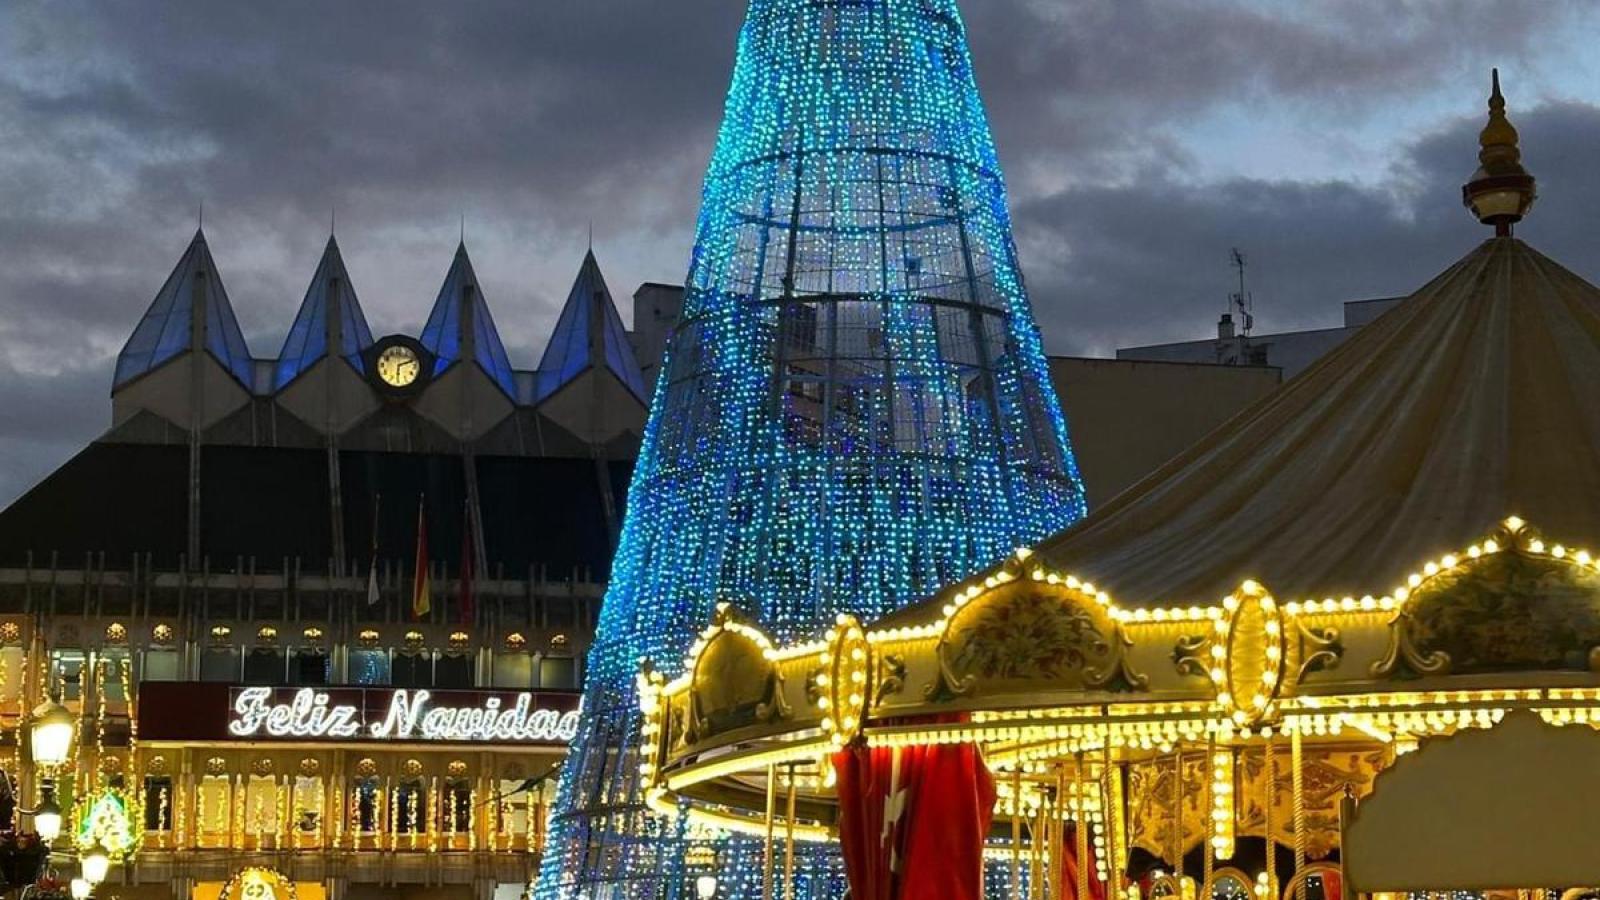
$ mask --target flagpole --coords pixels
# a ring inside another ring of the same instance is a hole
[[[381,599],[377,573],[379,546],[379,527],[381,504],[381,492],[376,492],[375,496],[371,524],[371,549],[369,557],[369,573],[366,602],[369,607],[378,604]]]

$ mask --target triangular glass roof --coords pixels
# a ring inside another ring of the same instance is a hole
[[[470,288],[471,319],[473,324],[475,361],[511,398],[516,396],[515,382],[509,359],[477,280],[463,243],[458,246],[454,259],[423,332],[421,343],[438,358],[434,375],[440,374],[461,358],[464,344],[461,320],[461,294]]]
[[[642,402],[647,402],[644,380],[629,340],[594,254],[591,250],[585,258],[540,363],[535,401],[543,400],[591,367],[608,369]]]
[[[364,372],[363,352],[374,343],[373,337],[345,267],[335,239],[330,236],[327,246],[280,353],[274,373],[274,390],[281,389],[328,353],[328,302],[331,282],[337,280],[339,287],[335,301],[339,325],[339,354],[359,372]]]
[[[209,281],[203,313],[205,348],[248,389],[253,382],[251,356],[201,230],[197,231],[191,243],[162,287],[118,356],[113,390],[155,369],[191,347],[191,320],[197,273],[207,273]]]

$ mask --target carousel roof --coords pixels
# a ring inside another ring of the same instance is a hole
[[[1600,534],[1600,351],[1600,290],[1510,235],[1510,227],[1531,205],[1534,196],[1496,82],[1479,170],[1465,190],[1467,205],[1498,233],[1320,362],[1076,525],[1035,548],[1045,564],[1091,582],[1126,605],[1211,603],[1247,579],[1263,581],[1282,597],[1313,599],[1382,593],[1400,582],[1418,561],[1454,549],[1513,514],[1538,523],[1550,533],[1588,539]]]
[[[1213,601],[1250,577],[1271,585],[1281,596],[1315,598],[1382,592],[1405,578],[1419,560],[1456,548],[1511,513],[1539,523],[1549,532],[1587,538],[1600,530],[1600,375],[1600,290],[1513,237],[1492,238],[1287,386],[1230,422],[1073,528],[1036,548],[1046,563],[1089,580],[1124,602],[1178,604]]]

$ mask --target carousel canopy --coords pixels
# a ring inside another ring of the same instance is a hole
[[[1600,290],[1513,237],[1489,240],[1317,365],[1108,504],[1083,523],[1036,548],[1049,565],[1085,577],[1127,604],[1212,602],[1249,577],[1271,584],[1280,596],[1310,598],[1378,593],[1397,585],[1419,560],[1456,548],[1511,513],[1541,524],[1548,532],[1584,537],[1600,533],[1600,504],[1575,501],[1600,494]]]
[[[1600,290],[1510,235],[1510,226],[1532,205],[1533,195],[1496,82],[1480,158],[1488,161],[1464,191],[1467,205],[1498,234],[1276,393],[1244,412],[1074,527],[1035,548],[1045,564],[1093,583],[1123,604],[1175,606],[1212,603],[1248,578],[1269,584],[1283,598],[1309,599],[1377,594],[1393,589],[1420,560],[1457,548],[1511,514],[1539,524],[1549,533],[1587,539],[1600,534],[1600,504],[1579,499],[1600,494]],[[915,607],[894,619],[927,617]]]

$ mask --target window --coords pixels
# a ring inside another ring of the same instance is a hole
[[[202,681],[219,682],[236,682],[239,677],[239,664],[236,649],[223,647],[225,648],[207,648],[201,656],[200,677]]]
[[[59,690],[62,701],[78,701],[83,697],[84,653],[80,650],[57,650],[52,652],[52,681]]]
[[[409,780],[400,783],[395,789],[395,828],[397,834],[424,834],[427,830],[426,792],[421,780]]]
[[[0,672],[4,672],[4,677],[0,679],[0,701],[13,702],[21,697],[23,682],[21,675],[24,671],[26,656],[22,647],[0,647]]]
[[[251,649],[245,661],[244,672],[244,683],[255,685],[277,685],[283,682],[285,675],[285,663],[283,654],[279,649],[268,647],[257,647]]]
[[[173,780],[163,775],[150,775],[144,782],[144,831],[173,831]]]
[[[357,781],[354,786],[355,802],[354,826],[358,832],[365,834],[375,834],[379,829],[379,783],[377,777],[367,777]]]
[[[360,648],[349,650],[349,683],[357,685],[371,685],[378,686],[390,684],[390,669],[388,652],[382,649]]]
[[[246,783],[244,815],[244,829],[259,841],[278,835],[280,831],[280,817],[282,805],[278,798],[278,787],[276,779],[271,776],[252,775]]]
[[[496,655],[494,661],[493,686],[499,688],[509,688],[521,690],[529,688],[532,683],[532,657],[526,653],[503,652]]]
[[[328,655],[320,648],[301,648],[295,652],[293,669],[291,673],[293,683],[297,685],[324,685],[328,683],[330,667]]]
[[[199,835],[204,845],[221,846],[217,841],[226,840],[233,818],[231,785],[227,775],[207,775],[202,778],[197,790],[196,809],[199,826]]]
[[[115,706],[114,714],[121,715],[126,714],[127,710],[123,687],[126,679],[130,683],[135,675],[127,668],[130,664],[126,650],[105,650],[97,665],[99,673],[99,685],[105,700]]]
[[[435,670],[434,685],[439,688],[452,689],[471,689],[474,685],[474,658],[470,655],[447,654],[437,660]]]
[[[463,778],[449,780],[446,787],[445,830],[453,834],[471,832],[473,823],[472,810],[472,794],[469,780]]]
[[[540,660],[539,687],[547,689],[573,689],[577,687],[577,674],[576,659],[569,657],[548,657]]]
[[[177,681],[182,679],[180,653],[174,649],[151,649],[144,651],[140,679],[146,681]]]
[[[300,775],[295,778],[292,797],[293,807],[293,827],[302,834],[318,834],[321,828],[322,786],[320,777]]]
[[[395,687],[415,688],[433,686],[432,662],[431,655],[426,653],[400,653],[393,658],[391,683]]]

